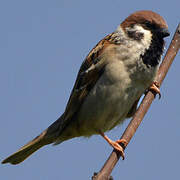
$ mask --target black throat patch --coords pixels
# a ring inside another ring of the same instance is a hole
[[[148,68],[157,66],[159,63],[161,59],[161,55],[163,54],[164,45],[164,41],[163,38],[156,36],[158,35],[153,35],[152,37],[152,41],[150,46],[149,49],[148,48],[142,56],[141,54],[141,57],[143,61],[143,62]]]

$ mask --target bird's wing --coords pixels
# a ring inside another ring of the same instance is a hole
[[[113,37],[114,33],[112,33],[108,35],[95,46],[90,52],[83,62],[81,66],[74,86],[67,104],[64,116],[65,116],[65,119],[71,119],[80,108],[83,102],[90,91],[94,86],[102,74],[105,66],[106,64],[105,60],[102,55],[106,48],[113,44],[116,44],[112,37]]]
[[[107,62],[103,55],[103,54],[106,50],[108,47],[113,46],[120,45],[119,34],[118,36],[116,33],[112,33],[108,35],[103,39],[92,49],[83,62],[81,66],[74,86],[67,104],[65,111],[61,117],[57,119],[54,123],[47,128],[46,136],[51,137],[51,135],[54,140],[59,137],[63,130],[75,116],[79,110],[82,104],[87,96],[98,80],[101,76],[103,72]],[[58,139],[55,144],[59,143]]]

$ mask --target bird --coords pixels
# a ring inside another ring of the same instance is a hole
[[[80,67],[74,86],[64,112],[60,117],[39,135],[25,145],[16,152],[5,159],[1,162],[4,163],[19,164],[36,151],[45,145],[52,144],[56,145],[73,138],[78,137],[89,137],[93,135],[101,135],[115,150],[119,151],[124,160],[124,150],[123,145],[127,143],[125,139],[120,139],[116,141],[112,140],[104,133],[123,123],[125,119],[132,117],[136,111],[139,99],[148,90],[152,90],[153,92],[160,93],[159,87],[155,79],[164,50],[165,46],[164,38],[170,35],[167,24],[163,17],[157,13],[149,10],[140,10],[131,14],[117,27],[115,31],[104,37],[88,54]]]

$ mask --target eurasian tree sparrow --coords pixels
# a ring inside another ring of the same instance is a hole
[[[124,156],[123,148],[118,143],[126,143],[126,141],[122,139],[114,142],[103,133],[112,129],[123,122],[128,117],[132,117],[136,110],[138,101],[141,96],[150,86],[152,90],[159,92],[159,90],[155,84],[153,84],[164,49],[164,42],[163,38],[169,35],[167,23],[165,21],[160,15],[150,11],[139,11],[132,14],[123,21],[114,32],[108,35],[97,44],[90,52],[83,62],[81,66],[73,89],[66,107],[65,111],[57,120],[38,136],[6,159],[1,163],[6,163],[17,164],[23,161],[34,152],[43,146],[51,143],[58,144],[72,138],[82,136],[88,137],[99,133],[107,142]]]

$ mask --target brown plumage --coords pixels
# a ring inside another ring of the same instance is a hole
[[[151,25],[156,25],[157,27],[164,28],[168,28],[166,21],[158,14],[152,11],[139,11],[135,13],[134,13],[126,18],[124,22],[123,20],[122,27],[125,28],[131,26],[129,25],[138,24],[136,23],[145,25],[146,22],[153,24]]]
[[[124,20],[116,31],[108,35],[95,46],[84,60],[80,68],[76,81],[65,110],[61,117],[38,136],[6,159],[1,163],[6,163],[17,164],[23,161],[33,153],[43,146],[53,143],[57,144],[74,137],[85,136],[89,137],[94,134],[100,134],[112,146],[123,153],[122,147],[118,144],[120,141],[114,142],[104,135],[104,132],[110,130],[123,122],[125,118],[132,117],[136,109],[139,98],[153,82],[157,71],[159,62],[164,48],[164,37],[168,36],[167,25],[163,18],[159,15],[151,11],[137,11]]]

